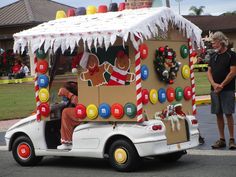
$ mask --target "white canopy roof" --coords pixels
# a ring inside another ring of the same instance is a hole
[[[77,47],[81,39],[85,47],[89,49],[92,47],[96,48],[105,44],[106,49],[116,41],[117,37],[120,37],[125,44],[129,37],[135,48],[138,49],[138,43],[135,39],[135,36],[139,36],[143,40],[158,36],[161,31],[168,31],[168,26],[170,23],[177,26],[182,33],[188,38],[191,38],[199,47],[201,44],[201,30],[195,25],[181,16],[175,13],[170,9],[166,7],[161,7],[157,8],[146,8],[134,10],[127,10],[116,12],[111,12],[100,14],[78,16],[60,19],[47,22],[30,29],[17,33],[13,35],[15,40],[14,45],[14,51],[24,50],[27,45],[30,46],[33,52],[35,51],[43,45],[45,52],[51,47],[55,52],[60,46],[63,52],[70,47],[72,52],[77,44]]]

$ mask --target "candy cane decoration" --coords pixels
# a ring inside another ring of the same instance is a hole
[[[196,102],[195,98],[196,100],[195,91],[195,87],[194,72],[193,57],[192,53],[193,53],[191,40],[189,37],[188,41],[189,49],[189,53],[190,59],[189,57],[190,63],[189,62],[190,70],[190,77],[191,81],[192,93],[192,105],[193,115],[197,114],[196,113],[196,105],[195,100]]]
[[[139,50],[135,50],[135,73],[136,87],[137,109],[137,121],[139,122],[143,122],[142,109],[142,94],[141,90],[142,92],[141,79],[141,63],[140,52]]]
[[[35,91],[36,105],[36,111],[37,109],[36,113],[36,117],[37,121],[40,121],[41,119],[41,117],[39,109],[40,104],[39,95],[39,90],[38,81],[37,66],[37,58],[36,55],[34,59],[35,69],[35,76],[34,80],[35,84]]]

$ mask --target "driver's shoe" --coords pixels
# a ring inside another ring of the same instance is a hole
[[[57,147],[58,150],[71,150],[72,148],[72,144],[63,144],[65,143],[62,144],[58,146]]]

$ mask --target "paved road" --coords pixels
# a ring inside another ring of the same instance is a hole
[[[216,118],[215,115],[210,114],[210,105],[204,105],[202,106],[198,106],[197,109],[197,118],[199,122],[199,128],[202,135],[205,139],[205,144],[201,146],[197,147],[200,149],[211,149],[211,145],[219,138],[218,133],[216,122]],[[225,128],[225,135],[227,143],[228,143],[229,135],[227,125]],[[236,115],[234,115],[235,123],[234,125],[236,131],[236,129]],[[235,139],[236,137],[236,132],[235,130]],[[228,147],[224,148],[227,149],[227,148]]]
[[[125,176],[134,177],[197,177],[234,177],[236,173],[236,156],[228,156],[224,157],[220,156],[202,156],[186,155],[177,162],[172,164],[168,164],[162,163],[158,160],[146,161],[143,163],[141,168],[137,172],[129,173],[120,173],[113,170],[105,160],[96,159],[68,158],[63,158],[55,157],[45,158],[38,166],[32,167],[22,167],[15,163],[10,153],[6,151],[0,151],[1,162],[0,165],[0,177],[43,177],[101,177],[121,177]]]

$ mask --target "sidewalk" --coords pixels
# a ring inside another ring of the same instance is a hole
[[[8,120],[0,121],[0,132],[4,132],[5,131],[14,124],[20,120],[21,119],[11,119],[13,120]],[[204,104],[209,104],[210,102],[210,97],[209,95],[206,95],[202,96],[197,96],[196,99],[196,103],[197,105]]]

